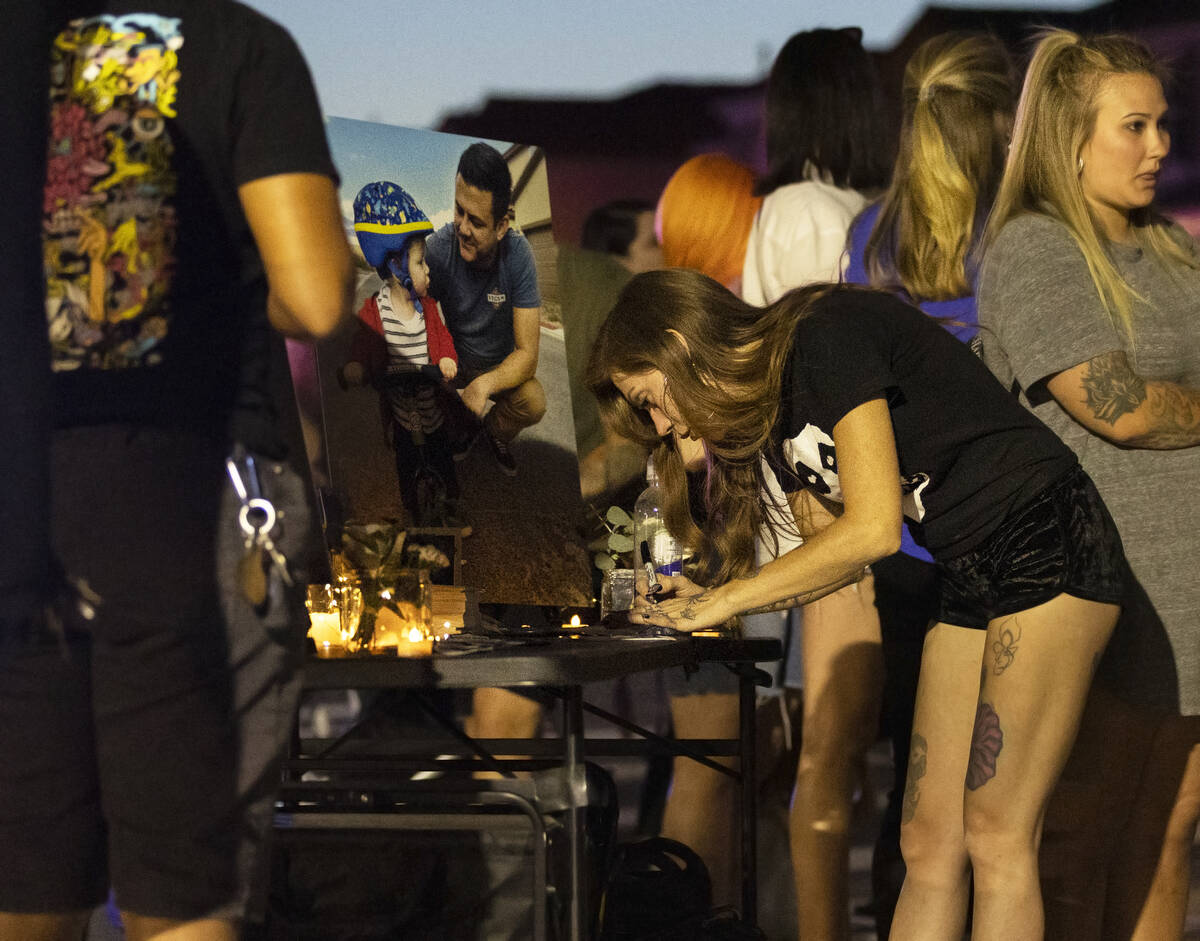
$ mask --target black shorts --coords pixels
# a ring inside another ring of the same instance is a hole
[[[217,554],[219,509],[228,481],[223,464],[226,447],[193,435],[105,426],[56,433],[53,458],[55,548],[68,572],[83,577],[103,599],[94,621],[82,623],[65,651],[49,636],[24,645],[0,660],[0,842],[7,866],[0,882],[0,911],[56,912],[86,909],[104,900],[111,884],[121,907],[146,916],[185,920],[203,917],[234,900],[238,889],[237,854],[238,761]]]
[[[1127,567],[1118,530],[1089,476],[1078,466],[1010,515],[982,544],[962,555],[938,563],[943,578],[938,618],[942,623],[985,630],[990,620],[1032,608],[1064,593],[1087,600],[1120,605],[1124,592]]]

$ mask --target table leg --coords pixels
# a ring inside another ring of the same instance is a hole
[[[741,828],[742,920],[749,927],[757,927],[757,857],[757,793],[756,716],[757,700],[755,682],[755,669],[753,664],[744,664],[739,666],[739,723],[740,740],[739,757],[741,812]]]
[[[568,834],[570,853],[570,926],[569,935],[572,941],[585,941],[588,937],[588,910],[586,860],[586,776],[583,751],[584,737],[583,729],[582,690],[581,686],[571,686],[563,690],[564,768],[568,781]]]

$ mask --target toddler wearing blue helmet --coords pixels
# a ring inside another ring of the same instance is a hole
[[[421,462],[417,442],[423,441],[426,462],[444,481],[448,498],[458,498],[458,489],[437,386],[431,382],[397,383],[395,377],[417,372],[421,366],[436,365],[445,381],[456,377],[458,356],[436,300],[428,296],[429,269],[425,259],[425,237],[434,227],[409,194],[395,182],[370,182],[359,191],[354,202],[354,229],[364,257],[385,283],[379,291],[365,300],[358,313],[359,328],[340,376],[347,385],[373,384],[380,388],[384,423],[394,447],[402,500],[410,517],[419,515],[415,483]],[[420,525],[432,520],[416,519]]]

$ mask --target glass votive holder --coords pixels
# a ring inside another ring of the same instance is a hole
[[[601,587],[600,608],[601,620],[607,618],[610,614],[629,611],[633,605],[635,589],[634,569],[615,568],[604,573]]]
[[[431,583],[428,571],[424,569],[403,568],[387,570],[364,583],[363,604],[373,616],[371,636],[367,642],[371,652],[395,652],[400,655],[424,654],[431,650],[433,634],[431,622]]]

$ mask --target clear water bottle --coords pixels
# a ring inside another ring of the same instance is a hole
[[[646,477],[648,485],[635,502],[633,517],[634,521],[636,559],[638,567],[649,562],[659,575],[676,575],[682,572],[683,550],[678,541],[667,529],[663,515],[663,495],[660,489],[658,477],[651,457],[647,463]]]

